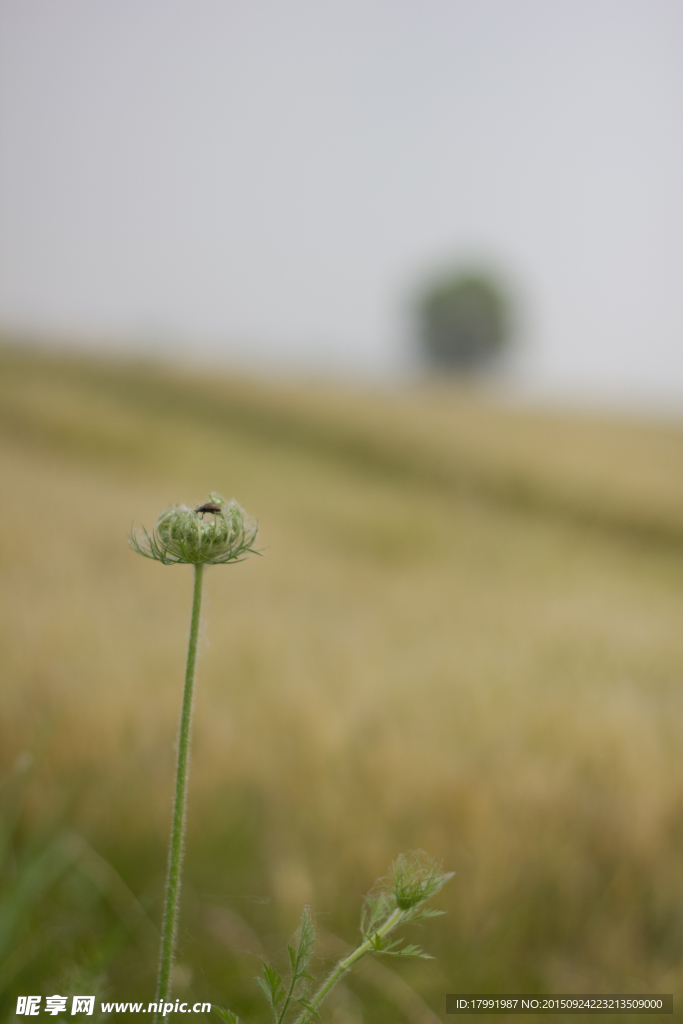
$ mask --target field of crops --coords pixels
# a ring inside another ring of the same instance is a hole
[[[168,503],[203,501],[211,489],[236,498],[259,521],[262,558],[209,570],[198,681],[177,994],[231,1005],[249,1022],[268,1019],[253,982],[264,952],[276,958],[308,902],[316,913],[321,960],[355,940],[361,897],[400,851],[423,848],[457,873],[437,900],[447,915],[414,927],[411,934],[436,960],[368,961],[339,987],[322,1017],[337,1024],[445,1021],[445,992],[683,992],[683,430],[678,426],[525,411],[494,404],[446,385],[387,391],[246,380],[131,363],[55,357],[6,347],[0,355],[1,468],[2,831],[0,835],[0,1001],[9,1020],[18,993],[97,990],[116,1000],[152,999],[192,575],[189,567],[166,567],[138,558],[126,545],[132,520],[150,526]]]

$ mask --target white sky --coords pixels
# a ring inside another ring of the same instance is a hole
[[[0,323],[7,327],[149,340],[154,337],[256,364],[392,374],[405,363],[409,297],[430,270],[470,256],[499,267],[518,296],[521,349],[516,373],[536,389],[683,404],[683,0],[234,0],[0,0]]]

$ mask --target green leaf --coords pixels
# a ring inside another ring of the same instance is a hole
[[[314,928],[308,906],[304,906],[302,913],[298,946],[295,959],[296,967],[296,972],[300,977],[306,969],[306,967],[312,956],[315,934]]]
[[[303,999],[306,995],[306,987],[302,993],[300,983],[305,980],[315,981],[314,977],[307,969],[312,956],[315,934],[309,908],[304,906],[302,914],[298,940],[296,950],[291,944],[287,944],[287,949],[291,970],[290,982],[287,992],[278,996],[278,1000],[284,999],[283,1005],[275,1016],[275,1024],[282,1024],[290,1007],[290,1002],[298,990]]]
[[[273,1006],[272,1000],[271,993],[268,987],[262,978],[256,977],[255,980],[257,985],[259,989],[265,997],[271,1007]]]
[[[292,987],[300,980],[304,978],[315,980],[308,972],[307,968],[312,956],[315,934],[309,908],[304,905],[299,932],[299,939],[296,952],[291,945],[287,946],[292,970]]]
[[[422,920],[428,918],[445,915],[446,911],[433,909],[429,908],[425,908],[410,919],[416,921]]]
[[[317,1018],[320,1018],[320,1014],[308,998],[304,997],[300,997],[297,1001],[307,1010],[309,1014],[311,1014]]]
[[[232,1011],[213,1004],[212,1007],[213,1011],[223,1020],[228,1024],[241,1024],[241,1022],[237,1015]]]
[[[366,896],[361,912],[361,922],[360,929],[364,940],[368,939],[381,928],[395,908],[395,902],[392,895],[386,890],[371,893]]]
[[[375,935],[371,937],[372,946],[372,950],[376,952],[387,952],[397,947],[402,940],[400,939],[395,939],[383,938],[377,932]]]
[[[388,955],[410,957],[429,959],[434,959],[431,955],[427,954],[418,946],[411,944],[398,949],[393,949],[389,948],[380,950],[383,954]]]
[[[272,994],[273,999],[273,1003],[278,1002],[282,997],[280,990],[282,987],[282,979],[278,972],[273,969],[265,960],[263,963],[263,971],[266,982]]]
[[[267,962],[263,961],[263,979],[257,977],[256,982],[272,1009],[275,1017],[277,1020],[277,1006],[285,996],[284,990],[281,977]]]

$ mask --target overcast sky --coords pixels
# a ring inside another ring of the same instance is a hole
[[[410,298],[433,270],[459,262],[477,261],[496,268],[517,298],[519,339],[517,375],[540,389],[683,404],[683,0],[52,0],[0,0],[0,322],[4,327],[184,345],[269,368],[279,365],[390,375],[406,365]]]

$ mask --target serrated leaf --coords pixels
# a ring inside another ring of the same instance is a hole
[[[305,997],[301,997],[296,1001],[298,1002],[311,1014],[317,1018],[320,1018],[320,1014],[310,1001],[310,1000]]]
[[[308,973],[307,968],[312,956],[315,937],[313,925],[308,907],[304,905],[299,932],[299,938],[296,951],[288,944],[288,949],[292,970],[292,981],[293,985],[303,978],[315,979]]]
[[[400,939],[395,939],[391,940],[383,937],[377,933],[371,938],[373,951],[380,952],[386,952],[399,945],[402,940]]]
[[[256,977],[255,980],[258,987],[265,997],[271,1007],[272,1005],[271,993],[268,987],[261,977]]]
[[[447,912],[442,910],[437,910],[429,908],[424,908],[426,909],[420,911],[417,915],[412,918],[413,921],[418,921],[424,919],[443,915]]]
[[[302,913],[298,948],[296,954],[297,970],[305,967],[312,955],[312,951],[315,938],[315,933],[308,906],[304,906]]]
[[[398,949],[387,949],[381,950],[382,954],[397,956],[411,957],[429,959],[434,959],[431,955],[427,954],[418,946],[412,944]]]
[[[228,1024],[241,1024],[239,1017],[231,1010],[220,1007],[216,1005],[212,1005],[213,1011],[223,1020]]]
[[[279,990],[282,988],[282,979],[279,973],[271,967],[265,960],[263,963],[263,971],[265,982],[269,989],[272,995],[272,1004],[275,1005],[283,998],[284,992]]]
[[[271,984],[275,983],[273,999],[272,1004],[275,1024],[282,1024],[290,1007],[290,1001],[294,996],[302,980],[316,981],[314,976],[308,972],[307,967],[313,953],[315,934],[309,908],[304,905],[298,935],[298,941],[295,949],[289,942],[287,948],[291,974],[288,986],[285,988],[279,975],[270,968],[271,974]],[[267,967],[264,963],[264,975]],[[279,1003],[283,1003],[281,1007],[277,1009]]]
[[[393,911],[395,907],[395,902],[390,894],[384,890],[367,895],[364,901],[361,912],[361,923],[360,928],[363,939],[367,941],[373,933],[379,930]]]

